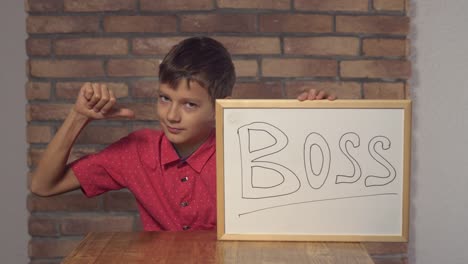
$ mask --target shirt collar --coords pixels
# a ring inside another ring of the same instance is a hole
[[[204,166],[215,151],[215,145],[216,141],[215,134],[215,129],[213,129],[209,136],[201,146],[185,160],[181,160],[172,144],[164,134],[161,146],[163,151],[160,152],[166,154],[161,156],[161,162],[163,166],[173,163],[177,162],[178,164],[186,162],[196,171],[200,173]]]

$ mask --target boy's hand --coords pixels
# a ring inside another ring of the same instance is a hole
[[[335,94],[327,94],[324,90],[318,91],[314,89],[310,89],[310,90],[302,92],[297,98],[299,101],[312,100],[321,100],[323,99],[334,100],[337,98]]]
[[[84,84],[81,88],[77,99],[73,109],[78,113],[90,119],[100,119],[120,117],[125,118],[133,118],[135,113],[131,110],[126,108],[114,108],[116,101],[115,96],[112,91],[107,88],[105,84],[93,83],[88,83]]]

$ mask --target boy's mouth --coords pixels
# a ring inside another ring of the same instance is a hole
[[[177,134],[181,133],[183,129],[177,128],[176,128],[169,126],[166,125],[168,132],[172,133],[173,134]]]

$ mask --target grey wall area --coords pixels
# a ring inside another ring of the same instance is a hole
[[[0,4],[0,30],[1,34],[0,55],[0,122],[1,126],[0,147],[0,220],[0,263],[28,263],[27,250],[27,244],[29,237],[27,233],[27,221],[26,198],[27,193],[26,178],[27,173],[26,158],[26,137],[25,106],[26,102],[24,86],[26,81],[25,68],[25,41],[26,35],[25,24],[24,1],[10,0],[3,0]]]
[[[468,1],[464,0],[441,1],[437,0],[412,0],[412,52],[413,68],[411,89],[413,101],[413,156],[410,259],[410,263],[425,264],[437,263],[458,264],[468,264],[468,89]]]

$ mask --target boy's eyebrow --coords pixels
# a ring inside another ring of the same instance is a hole
[[[192,102],[199,103],[203,100],[196,98],[181,98],[182,101],[187,101]]]
[[[159,90],[156,91],[156,96],[159,96],[157,97],[161,96],[170,97],[168,94]]]

